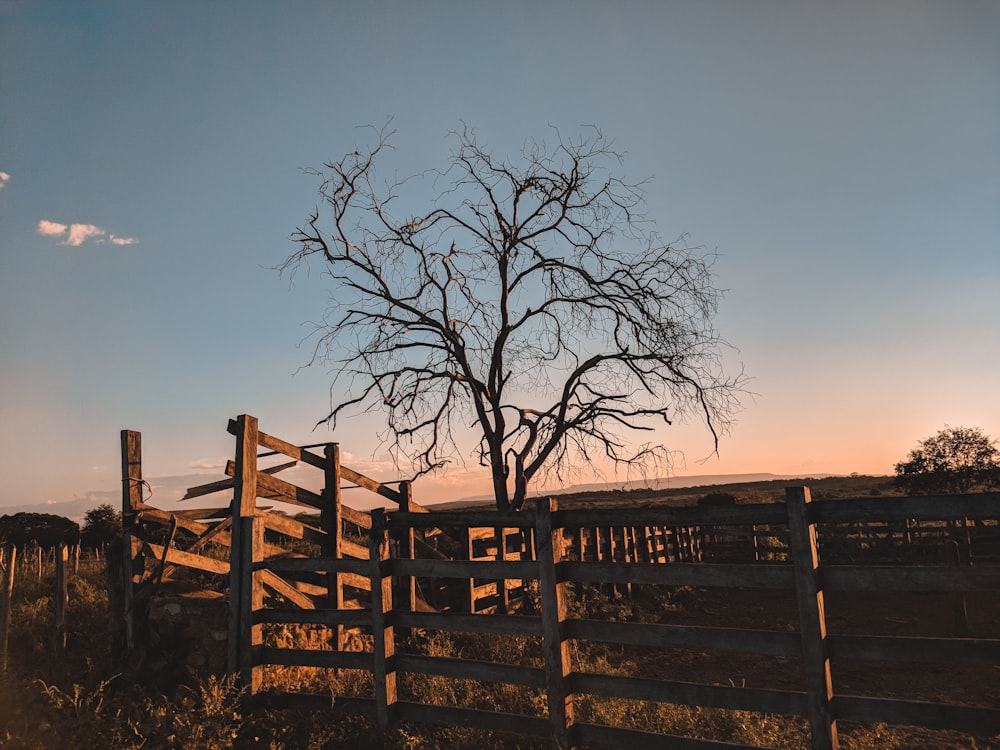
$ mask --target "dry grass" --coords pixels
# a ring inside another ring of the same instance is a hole
[[[240,689],[231,679],[192,676],[183,684],[160,684],[139,674],[117,672],[107,659],[108,630],[103,568],[90,562],[70,582],[70,613],[67,658],[58,660],[51,655],[51,580],[18,582],[12,614],[10,671],[0,679],[0,746],[14,750],[52,748],[117,748],[154,750],[160,748],[267,748],[273,750],[340,748],[387,748],[405,750],[506,748],[524,750],[547,747],[544,743],[460,727],[400,726],[381,734],[369,719],[310,712],[242,709]],[[808,730],[800,718],[580,696],[576,703],[577,720],[778,748],[808,748]],[[545,716],[545,700],[542,691],[431,676],[403,675],[400,681],[401,699]],[[403,651],[424,655],[461,657],[536,667],[540,665],[538,639],[420,631],[400,646]],[[840,727],[843,750],[1000,750],[1000,740],[908,728],[849,725]],[[606,619],[652,620],[667,614],[681,615],[696,605],[694,593],[675,590],[629,601],[589,591],[586,604],[574,603],[578,613]],[[271,666],[265,669],[265,682],[285,689],[335,695],[371,695],[371,676],[361,672]],[[598,674],[640,675],[658,658],[676,658],[672,655],[638,654],[621,647],[579,646],[573,651],[577,667]],[[267,636],[275,644],[302,645],[303,635],[293,629],[275,629]]]

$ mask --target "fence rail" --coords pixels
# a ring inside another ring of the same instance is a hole
[[[815,749],[838,747],[837,721],[845,719],[909,724],[987,734],[1000,732],[1000,709],[843,694],[836,692],[829,665],[834,660],[1000,663],[1000,640],[841,635],[827,636],[822,601],[825,591],[1000,591],[1000,567],[864,566],[820,566],[814,521],[830,506],[809,500],[807,489],[790,489],[786,505],[738,508],[741,518],[752,518],[755,509],[768,524],[775,524],[775,507],[787,513],[785,524],[800,530],[791,534],[792,562],[739,565],[700,563],[665,564],[576,561],[567,558],[561,532],[595,520],[592,510],[576,514],[545,502],[512,522],[491,514],[470,514],[469,524],[534,528],[538,548],[536,561],[458,561],[402,559],[385,555],[379,559],[379,575],[472,578],[517,578],[538,580],[541,616],[408,612],[405,607],[391,607],[378,618],[403,627],[541,636],[544,669],[453,658],[447,659],[398,654],[389,662],[366,666],[377,679],[397,679],[404,674],[427,674],[544,689],[549,704],[547,717],[488,714],[476,710],[389,699],[379,708],[384,720],[444,721],[538,737],[545,721],[548,735],[565,747],[588,743],[613,747],[626,740],[662,745],[664,736],[574,722],[572,707],[577,696],[590,695],[803,716],[809,720]],[[599,621],[569,617],[565,605],[567,585],[587,583],[777,588],[795,593],[801,607],[798,632]],[[654,648],[690,648],[796,657],[802,661],[804,691],[709,685],[592,673],[574,668],[568,646],[573,640]],[[373,526],[375,540],[410,524],[442,525],[436,514],[391,514]],[[1000,495],[962,499],[963,515],[995,520],[1000,514]],[[627,512],[624,521],[639,526],[672,519],[657,518],[657,509]],[[721,743],[670,737],[677,747],[732,747]],[[837,500],[837,520],[847,517],[854,501]],[[861,516],[871,517],[874,511],[866,501],[857,501]],[[949,516],[948,497],[932,501]],[[714,521],[725,520],[718,509],[711,509]],[[919,501],[914,508],[927,508],[931,501]],[[357,612],[352,622],[362,622],[365,615]],[[690,514],[684,521],[701,520]]]
[[[590,509],[559,508],[555,500],[540,500],[534,509],[511,515],[491,511],[439,512],[416,507],[405,482],[397,490],[339,467],[339,453],[328,445],[322,457],[258,431],[255,418],[244,416],[229,424],[237,439],[236,459],[229,468],[233,502],[226,517],[216,510],[183,518],[186,523],[212,522],[212,541],[229,546],[230,669],[240,674],[256,701],[297,708],[331,707],[331,696],[288,693],[264,679],[270,665],[359,670],[371,676],[372,696],[334,695],[331,710],[373,716],[382,728],[397,720],[446,723],[550,739],[555,746],[653,747],[728,748],[747,746],[605,726],[577,718],[579,700],[588,696],[792,715],[808,721],[813,749],[839,748],[838,720],[899,723],[988,735],[1000,733],[1000,708],[849,694],[838,689],[830,665],[844,660],[1000,664],[1000,639],[827,634],[825,598],[829,592],[947,592],[952,596],[1000,591],[1000,571],[981,540],[996,532],[1000,495],[813,501],[806,487],[789,488],[785,503],[725,507]],[[798,607],[795,631],[596,620],[571,614],[572,594],[589,586],[622,592],[633,586],[766,589],[785,593]],[[573,642],[645,648],[747,653],[784,658],[798,670],[799,690],[712,685],[643,676],[596,674],[574,654]],[[536,714],[492,712],[478,708],[432,704],[422,696],[401,693],[402,678],[416,675],[500,684],[540,693],[545,707]],[[398,652],[402,634],[415,629],[526,638],[524,664]],[[882,548],[909,532],[913,539],[954,540],[964,552],[956,558],[927,557],[930,564],[904,565],[887,555],[855,561],[863,543]],[[260,446],[326,471],[329,479],[321,493],[292,491],[256,467]],[[337,633],[325,644],[284,648],[265,641],[263,627],[292,624]],[[342,479],[391,499],[399,509],[360,514],[339,502]],[[257,498],[295,499],[322,513],[316,527],[262,511]],[[346,650],[344,633],[361,628],[371,638],[366,650]],[[164,568],[181,559],[147,541],[141,548]],[[429,589],[444,580],[453,586],[449,603],[433,607]],[[290,553],[276,538],[312,543],[312,554]],[[365,534],[356,541],[343,539],[347,523]],[[712,549],[742,549],[739,563]],[[134,504],[134,517],[165,521]],[[344,597],[344,585],[355,590],[350,602]]]

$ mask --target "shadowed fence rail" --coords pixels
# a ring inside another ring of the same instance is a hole
[[[323,458],[259,433],[251,416],[230,424],[238,442],[232,472],[233,503],[208,532],[228,541],[227,573],[230,599],[230,669],[240,674],[255,702],[294,708],[323,708],[372,716],[382,728],[394,722],[425,722],[465,726],[551,740],[554,746],[729,748],[748,746],[606,726],[585,719],[579,709],[582,700],[621,699],[804,717],[815,749],[839,748],[837,721],[880,722],[956,730],[984,737],[1000,733],[1000,708],[855,694],[837,688],[837,663],[851,661],[1000,665],[1000,639],[837,634],[828,633],[826,597],[879,592],[943,592],[951,596],[995,594],[1000,590],[1000,567],[990,560],[983,538],[996,533],[1000,494],[938,497],[812,501],[807,487],[789,488],[785,503],[721,507],[561,509],[554,500],[539,500],[535,509],[511,515],[492,511],[428,512],[411,502],[405,484],[399,492],[371,483],[399,509],[354,515],[352,523],[369,533],[351,547],[334,545],[345,524],[338,493],[298,494],[255,467],[260,445],[337,474],[328,450]],[[790,630],[618,622],[575,616],[570,605],[575,592],[588,586],[626,589],[633,586],[756,589],[784,592],[796,602],[798,624]],[[682,649],[786,658],[796,665],[798,689],[768,689],[593,672],[575,646],[594,643],[646,649]],[[946,545],[968,534],[967,549],[985,550],[976,558],[928,558],[929,564],[856,563],[836,546],[839,530],[881,526],[890,538],[909,529],[932,529]],[[413,676],[511,686],[543,697],[536,713],[516,713],[434,703],[429,696],[404,688]],[[420,655],[401,651],[402,632],[475,633],[520,638],[525,658],[516,665],[468,657]],[[275,666],[357,671],[369,675],[369,695],[293,694],[271,679]],[[255,503],[278,494],[322,511],[319,527],[273,520]],[[741,539],[749,558],[742,562],[703,562],[711,536]],[[318,629],[334,636],[292,646],[267,640],[266,628],[288,625]],[[452,582],[449,607],[432,607],[416,592],[430,590],[439,580]],[[451,559],[430,543],[446,529],[452,544],[465,544],[464,559]],[[140,548],[162,556],[161,570],[185,561],[145,541]],[[361,630],[370,636],[361,648],[345,648],[343,633]],[[281,535],[311,543],[293,552],[274,541]],[[511,606],[511,591],[518,591],[535,606]],[[341,586],[352,586],[356,595],[345,599]],[[762,556],[758,536],[773,553]]]

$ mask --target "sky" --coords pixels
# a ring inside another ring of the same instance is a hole
[[[448,133],[468,123],[494,151],[515,156],[525,139],[598,127],[626,154],[622,175],[646,182],[647,213],[660,233],[716,252],[715,283],[726,292],[714,324],[737,351],[753,392],[715,456],[710,436],[697,420],[666,429],[661,439],[684,456],[674,473],[889,474],[910,449],[948,424],[1000,434],[1000,7],[994,0],[689,1],[323,2],[0,0],[0,506],[116,501],[120,494],[119,430],[142,431],[144,472],[158,501],[169,502],[188,486],[217,479],[235,447],[226,422],[244,412],[259,417],[261,430],[298,444],[338,441],[346,464],[381,481],[398,477],[379,444],[377,418],[312,430],[330,406],[330,371],[308,366],[310,322],[322,317],[330,290],[320,273],[281,276],[273,269],[294,250],[289,237],[317,205],[317,180],[306,171],[366,143],[365,125],[394,121],[393,167],[403,175],[444,165],[453,148]],[[459,468],[414,486],[418,503],[485,493],[485,477]]]

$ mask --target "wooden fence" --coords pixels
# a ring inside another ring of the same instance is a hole
[[[990,735],[1000,732],[999,709],[843,694],[835,689],[830,664],[839,660],[903,661],[1000,664],[1000,640],[986,639],[827,635],[824,599],[826,592],[995,592],[1000,590],[1000,566],[821,565],[816,527],[877,519],[885,521],[974,519],[994,521],[1000,516],[1000,495],[870,500],[811,501],[807,488],[791,488],[784,504],[714,508],[559,510],[554,500],[540,501],[535,510],[511,516],[488,512],[462,513],[461,523],[471,529],[505,527],[532,531],[535,539],[535,560],[410,560],[390,555],[389,537],[402,531],[457,524],[454,514],[374,513],[369,561],[302,560],[283,564],[299,570],[343,571],[372,579],[371,609],[314,611],[304,622],[372,629],[374,648],[364,653],[304,652],[253,645],[242,666],[246,681],[260,691],[259,671],[267,664],[303,665],[367,670],[374,676],[374,698],[334,697],[337,707],[374,715],[382,727],[394,720],[458,724],[552,739],[555,746],[661,746],[665,738],[625,729],[575,722],[574,698],[589,695],[804,716],[809,720],[813,748],[838,748],[837,720],[896,723]],[[775,589],[793,591],[799,608],[799,632],[609,622],[574,618],[568,615],[567,588],[571,583]],[[762,564],[656,563],[577,560],[568,558],[565,529],[622,526],[636,527],[718,525],[785,527],[789,541],[789,562]],[[644,679],[576,671],[571,657],[573,640],[658,648],[691,648],[800,657],[803,691],[767,690]],[[417,612],[393,601],[393,576],[471,580],[515,578],[537,581],[541,614],[518,616]],[[396,683],[405,672],[543,688],[548,706],[547,716],[522,716],[399,699]],[[397,628],[541,636],[544,669],[395,653]],[[295,621],[295,609],[254,607],[254,623]],[[330,696],[270,695],[271,701],[288,706],[330,705]],[[731,748],[731,744],[672,737],[670,747]],[[243,575],[252,580],[267,567],[240,562]]]
[[[1000,708],[856,695],[837,689],[834,664],[849,661],[1000,665],[1000,639],[828,634],[825,597],[840,592],[947,592],[954,596],[1000,592],[1000,569],[985,552],[969,565],[976,540],[996,533],[1000,494],[938,497],[812,501],[807,487],[789,488],[785,503],[723,507],[560,509],[554,500],[540,500],[534,509],[511,515],[492,511],[430,512],[414,504],[405,483],[397,491],[339,466],[337,451],[326,447],[322,456],[259,432],[254,417],[244,416],[229,424],[238,446],[230,471],[231,508],[162,518],[135,496],[125,500],[137,519],[165,522],[170,534],[190,521],[197,541],[186,549],[134,539],[126,565],[153,558],[161,579],[171,565],[187,565],[227,576],[230,601],[230,669],[241,676],[254,701],[293,708],[324,708],[373,716],[381,728],[398,721],[459,725],[552,740],[553,746],[728,748],[749,746],[651,733],[577,720],[579,701],[586,697],[626,699],[797,716],[809,721],[812,749],[839,748],[837,721],[884,722],[991,735],[1000,732]],[[792,631],[604,621],[570,615],[571,590],[585,585],[626,592],[631,586],[764,589],[787,592],[797,603],[797,627]],[[598,643],[650,649],[694,648],[706,652],[737,652],[792,658],[800,670],[798,690],[778,690],[593,673],[574,656],[573,643]],[[407,674],[508,685],[543,693],[546,710],[530,716],[434,703],[399,689]],[[401,652],[402,634],[413,630],[521,636],[536,644],[535,667]],[[837,548],[838,530],[880,527],[886,539],[919,529],[948,542],[965,539],[966,557],[927,560],[930,564],[856,564],[847,550],[860,549],[861,530]],[[371,676],[370,696],[291,693],[266,679],[275,666],[361,671]],[[319,495],[295,487],[257,467],[261,446],[323,470],[329,479]],[[339,502],[343,478],[391,499],[398,510],[357,513]],[[268,642],[264,629],[288,625],[322,629],[336,636],[302,646]],[[262,510],[259,498],[276,498],[322,511],[318,527]],[[141,485],[136,433],[122,433],[126,493]],[[709,562],[712,538],[746,551],[742,562]],[[191,563],[210,542],[228,545],[228,560]],[[361,630],[371,635],[368,649],[345,648],[344,632]],[[431,592],[440,580],[452,582],[446,604],[434,606]],[[467,547],[454,560],[435,539]],[[517,607],[512,598],[530,596],[537,607]],[[351,540],[343,532],[351,526],[368,537]]]
[[[189,489],[183,499],[190,500],[229,490],[235,499],[227,506],[165,511],[147,503],[143,498],[141,433],[122,430],[123,542],[121,599],[112,603],[123,631],[119,640],[125,651],[136,647],[136,600],[163,588],[181,570],[194,571],[221,579],[205,588],[219,590],[228,586],[232,608],[229,643],[231,670],[236,670],[247,635],[246,606],[254,594],[230,560],[249,556],[259,563],[276,559],[300,559],[304,557],[367,560],[371,517],[340,502],[343,485],[371,490],[414,512],[420,507],[409,501],[409,486],[403,481],[396,490],[340,464],[338,444],[325,444],[322,456],[259,431],[255,417],[243,416],[228,423],[237,444],[235,461],[227,462],[228,478]],[[320,603],[337,608],[345,606],[345,591],[368,591],[370,578],[349,572],[330,574],[279,574],[272,570],[259,574],[254,585],[306,610]],[[274,475],[300,463],[322,470],[324,489],[319,493],[294,485]],[[318,523],[302,521],[257,504],[258,497],[300,507],[318,516]],[[259,469],[258,458],[282,455],[295,460]],[[404,541],[412,544],[412,534],[404,534]]]
[[[80,551],[79,545],[71,545],[61,542],[46,553],[40,546],[32,548],[33,563],[29,565],[27,561],[18,561],[18,547],[10,544],[0,546],[0,672],[6,672],[8,665],[8,647],[14,585],[19,568],[23,579],[29,576],[37,576],[38,580],[42,579],[43,561],[46,557],[51,557],[53,568],[54,593],[53,598],[54,611],[52,641],[53,652],[58,659],[65,655],[67,640],[67,616],[69,603],[68,582],[70,574],[78,572]]]

